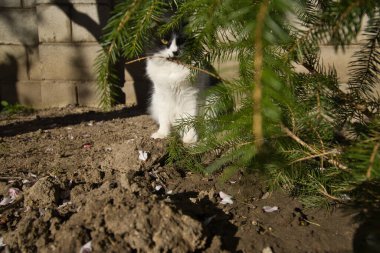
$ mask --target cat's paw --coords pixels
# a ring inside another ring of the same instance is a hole
[[[168,133],[163,133],[158,131],[154,133],[151,135],[151,138],[156,139],[163,139],[167,137],[168,135]]]
[[[193,144],[197,142],[198,138],[196,133],[194,132],[190,132],[186,134],[185,134],[182,139],[183,143],[188,144]]]

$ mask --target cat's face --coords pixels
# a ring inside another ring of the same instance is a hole
[[[180,56],[183,50],[184,45],[185,43],[185,39],[183,35],[181,33],[177,32],[172,32],[166,36],[156,39],[155,44],[155,46],[150,50],[153,55],[158,57],[169,58],[175,58]]]

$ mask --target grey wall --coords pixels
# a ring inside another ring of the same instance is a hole
[[[37,108],[56,107],[65,106],[70,104],[90,106],[95,106],[99,104],[95,81],[96,77],[93,67],[95,57],[100,49],[98,42],[101,32],[101,28],[105,25],[109,12],[113,5],[112,1],[102,0],[0,0],[0,100],[19,103]],[[123,102],[130,104],[135,104],[143,99],[135,87],[142,87],[142,92],[147,89],[144,77],[139,78],[134,75],[134,68],[140,68],[144,66],[132,66],[130,73],[125,72],[125,84],[123,89],[126,94],[126,98]]]

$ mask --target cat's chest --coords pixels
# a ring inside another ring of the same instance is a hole
[[[181,65],[167,61],[158,60],[153,60],[149,59],[147,63],[147,73],[149,77],[153,82],[155,84],[159,84],[180,85],[186,82],[190,74],[190,70],[187,68]]]

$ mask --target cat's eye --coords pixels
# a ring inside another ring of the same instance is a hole
[[[161,43],[165,45],[168,45],[169,42],[167,40],[163,39],[161,39]]]

